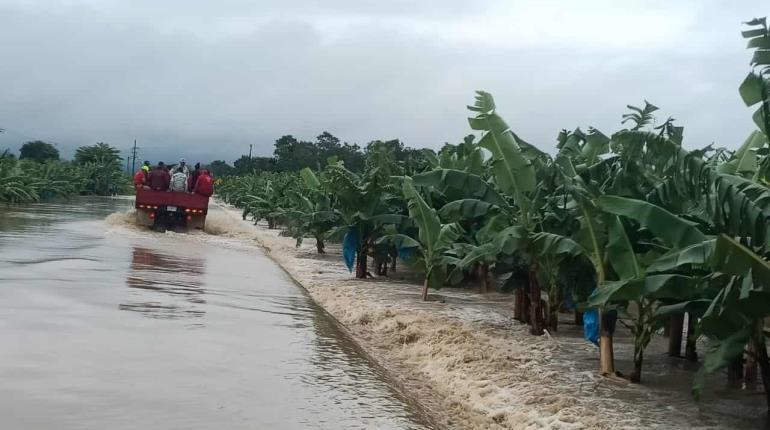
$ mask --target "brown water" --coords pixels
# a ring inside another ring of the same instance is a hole
[[[284,272],[247,241],[205,234],[159,234],[104,221],[110,213],[128,210],[130,200],[80,199],[67,203],[0,208],[0,428],[7,429],[403,429],[427,428],[421,412],[388,383],[388,379],[308,297]]]

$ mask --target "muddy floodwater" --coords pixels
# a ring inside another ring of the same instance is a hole
[[[332,319],[309,299],[305,292],[255,246],[244,240],[200,232],[191,235],[154,233],[107,219],[110,214],[128,210],[130,199],[81,199],[67,202],[0,208],[0,429],[423,429],[427,424],[419,410],[392,385],[386,375],[358,349]]]

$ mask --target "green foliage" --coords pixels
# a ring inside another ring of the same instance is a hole
[[[83,192],[87,194],[104,195],[108,195],[120,193],[126,189],[128,185],[128,181],[122,171],[122,159],[119,155],[120,151],[116,148],[102,142],[100,142],[94,145],[78,147],[76,151],[74,161],[79,166],[85,180],[85,183]]]
[[[498,113],[492,95],[479,90],[468,124],[482,135],[477,142],[472,134],[456,145],[447,144],[437,153],[406,148],[399,140],[375,141],[367,145],[361,166],[354,168],[341,152],[330,159],[323,157],[340,144],[332,135],[321,135],[313,145],[285,135],[276,146],[275,165],[293,172],[248,174],[224,179],[217,192],[256,219],[269,219],[299,240],[312,236],[317,242],[355,232],[357,260],[365,262],[367,252],[414,250],[410,263],[425,275],[425,287],[439,288],[448,283],[463,283],[479,270],[496,274],[506,287],[527,289],[531,304],[547,303],[554,314],[567,294],[601,311],[617,310],[634,337],[634,380],[640,380],[645,350],[666,316],[687,311],[697,322],[697,332],[713,345],[694,388],[699,391],[705,374],[715,371],[741,355],[747,342],[764,347],[766,334],[760,325],[770,314],[770,150],[767,137],[769,38],[765,19],[752,20],[745,35],[753,52],[752,71],[738,90],[748,106],[760,105],[754,116],[758,127],[735,152],[709,147],[693,151],[683,148],[684,128],[670,118],[654,127],[657,107],[646,101],[642,107],[629,106],[621,121],[627,127],[608,135],[594,128],[563,130],[557,137],[557,154],[551,157],[516,135]]]
[[[42,163],[26,159],[22,160],[17,160],[11,157],[0,157],[0,202],[19,203],[25,203],[60,197],[70,197],[76,195],[94,193],[90,187],[92,177],[100,177],[104,171],[92,172],[90,164],[81,166],[71,162],[51,160]],[[113,177],[114,183],[119,186],[121,191],[130,183],[119,169]]]
[[[96,144],[88,146],[82,146],[76,149],[74,160],[75,164],[84,165],[89,163],[110,162],[114,161],[120,163],[120,150],[102,142]]]
[[[517,196],[517,204],[521,206],[525,205],[523,193],[534,191],[536,184],[535,171],[532,163],[525,155],[517,140],[507,124],[495,111],[496,107],[492,95],[479,90],[474,106],[468,106],[469,110],[478,113],[475,117],[468,119],[472,129],[484,131],[478,145],[491,152],[493,157],[492,168],[499,187],[507,194]]]
[[[36,141],[25,142],[20,149],[20,159],[26,159],[39,162],[43,162],[51,160],[59,160],[59,152],[54,145],[38,140]]]
[[[761,131],[767,136],[770,132],[770,34],[765,18],[752,20],[746,24],[752,28],[741,33],[743,37],[749,39],[747,47],[754,50],[751,64],[754,68],[740,86],[739,91],[746,105],[750,107],[759,104],[753,116],[754,121]]]
[[[418,232],[416,240],[411,241],[403,239],[403,235],[398,234],[391,236],[387,235],[379,239],[380,243],[392,241],[398,241],[398,247],[413,247],[417,249],[418,253],[413,264],[423,270],[425,278],[425,286],[438,289],[444,285],[446,278],[445,268],[446,264],[445,254],[462,234],[462,230],[457,223],[442,224],[435,210],[428,205],[413,184],[411,178],[405,178],[402,182],[403,195],[406,199],[409,215],[416,225]]]

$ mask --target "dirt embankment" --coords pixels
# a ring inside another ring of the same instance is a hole
[[[596,349],[574,335],[570,338],[528,335],[526,327],[512,320],[510,296],[491,294],[483,296],[467,290],[446,289],[432,294],[433,300],[426,303],[419,300],[420,284],[400,269],[387,278],[355,279],[343,265],[339,247],[328,246],[326,255],[318,255],[311,240],[296,249],[294,239],[280,236],[279,232],[241,222],[238,210],[224,208],[223,219],[211,218],[206,228],[216,235],[232,230],[255,239],[267,253],[307,290],[314,300],[344,325],[361,346],[396,379],[406,395],[420,403],[433,418],[438,428],[477,429],[528,429],[723,428],[719,421],[707,416],[687,396],[688,387],[664,395],[651,392],[645,387],[628,385],[597,376]]]

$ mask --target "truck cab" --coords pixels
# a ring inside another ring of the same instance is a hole
[[[147,188],[138,188],[136,192],[135,204],[137,223],[151,228],[157,231],[164,231],[168,229],[204,229],[205,219],[207,214],[209,197],[201,195],[184,192],[151,190]]]

